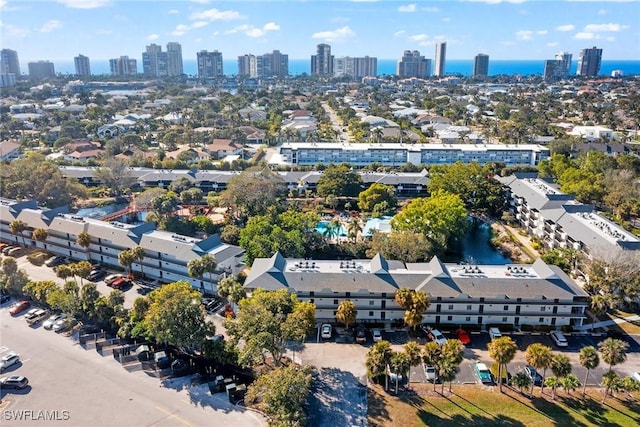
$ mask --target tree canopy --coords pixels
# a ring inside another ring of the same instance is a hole
[[[225,190],[221,195],[221,201],[223,205],[229,207],[236,218],[244,223],[248,218],[259,215],[264,215],[270,207],[280,211],[280,204],[286,194],[286,186],[283,179],[277,174],[266,168],[262,169],[248,169],[232,177],[229,181]]]
[[[373,217],[378,217],[386,215],[392,215],[395,211],[397,204],[397,200],[394,187],[378,183],[375,183],[365,190],[360,192],[358,198],[359,198],[358,205],[359,209],[366,213],[371,213]]]
[[[346,164],[335,165],[331,163],[324,171],[317,184],[317,194],[321,197],[325,198],[330,195],[338,197],[342,196],[349,197],[355,197],[360,193],[362,182],[360,175],[352,170],[350,166]]]

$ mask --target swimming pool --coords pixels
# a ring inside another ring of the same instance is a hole
[[[315,229],[321,236],[334,237],[347,237],[347,233],[343,226],[341,224],[339,227],[336,234],[336,232],[335,232],[330,236],[327,235],[327,230],[330,226],[330,222],[328,221],[321,221],[316,225]]]

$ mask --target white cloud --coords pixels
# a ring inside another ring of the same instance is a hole
[[[610,42],[613,42],[617,39],[613,36],[609,36],[605,38],[606,40]]]
[[[210,0],[191,0],[192,3],[202,4],[206,4],[210,3]]]
[[[540,30],[536,31],[536,34],[540,35],[544,35],[548,34],[548,31],[546,30]]]
[[[443,22],[451,22],[452,19],[449,17],[445,17],[440,20]]]
[[[472,2],[478,2],[490,4],[497,4],[504,3],[519,4],[523,3],[528,0],[467,0],[465,1]]]
[[[559,45],[559,43],[557,42],[548,42],[546,45],[546,46],[551,47],[555,47]]]
[[[179,14],[179,11],[176,9],[172,9],[168,11],[168,14],[172,14],[171,15],[175,14]]]
[[[348,22],[351,20],[347,17],[341,16],[336,16],[330,20],[330,22],[335,23],[343,24]]]
[[[159,39],[159,35],[154,33],[155,34],[150,34],[146,36],[146,39],[150,41],[154,41],[158,39]]]
[[[205,11],[194,12],[191,16],[191,20],[198,20],[221,21],[226,21],[237,20],[245,17],[237,11],[233,10],[229,10],[223,11],[213,8],[214,9],[203,10]]]
[[[77,9],[91,9],[105,7],[111,4],[110,0],[57,0],[57,2],[66,6],[67,7]]]
[[[60,21],[56,20],[49,20],[43,24],[39,31],[43,33],[48,33],[53,31],[62,27],[62,23]]]
[[[355,36],[357,33],[353,32],[349,26],[345,26],[335,30],[323,31],[312,34],[312,38],[317,39],[322,39],[328,41],[335,42],[344,41]]]
[[[411,13],[416,11],[416,5],[414,4],[411,4],[407,5],[399,6],[397,10],[399,11],[397,12]]]
[[[515,42],[511,41],[502,41],[499,43],[505,46],[512,46],[516,44]]]
[[[426,34],[416,34],[409,37],[409,39],[413,41],[422,41],[427,40],[429,36]]]
[[[261,27],[255,27],[250,25],[244,24],[227,31],[225,34],[243,33],[249,37],[256,38],[265,36],[269,31],[277,31],[281,28],[279,25],[273,22],[269,22]]]
[[[6,24],[0,21],[0,29],[2,29],[3,35],[6,39],[20,38],[24,38],[29,34],[29,30],[27,28],[15,26],[11,24]]]
[[[191,26],[192,29],[199,28],[201,28],[207,26],[209,23],[205,21],[195,21]]]
[[[597,14],[600,15],[605,15],[609,12],[605,9],[601,9],[599,10],[598,10]]]
[[[591,32],[579,32],[574,35],[575,40],[576,39],[581,40],[590,40],[598,38],[597,35]]]
[[[183,24],[178,24],[180,25],[177,25],[175,30],[172,33],[172,35],[179,36],[183,35],[191,28],[187,25]]]
[[[530,40],[532,40],[533,31],[529,30],[520,30],[515,33],[516,37],[516,39],[525,41]]]
[[[624,30],[628,28],[628,26],[615,23],[609,23],[605,24],[589,24],[585,26],[584,31],[589,32],[618,32]]]
[[[566,25],[562,25],[555,27],[556,31],[565,32],[569,31],[573,31],[575,28],[576,27],[572,24],[564,24]]]
[[[280,26],[277,24],[273,22],[269,22],[263,26],[263,29],[266,31],[275,31],[280,30]]]
[[[400,31],[396,31],[393,35],[394,37],[398,37],[402,36],[406,34],[406,31],[404,30],[398,30]]]

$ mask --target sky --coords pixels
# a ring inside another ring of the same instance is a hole
[[[226,60],[245,54],[260,55],[277,49],[295,59],[309,59],[319,43],[329,43],[335,56],[374,56],[380,59],[398,59],[405,50],[418,50],[428,58],[434,58],[435,42],[447,41],[447,59],[471,59],[478,53],[488,54],[492,60],[552,59],[558,51],[571,52],[575,61],[580,49],[596,46],[603,49],[603,60],[640,60],[640,0],[536,0],[450,0],[446,1],[348,0],[247,0],[224,1],[204,0],[0,0],[0,47],[17,50],[21,64],[35,60],[70,61],[80,53],[94,59],[107,59],[127,55],[140,61],[146,45],[157,43],[165,49],[168,42],[181,42],[184,60],[194,59],[199,50],[219,50]]]

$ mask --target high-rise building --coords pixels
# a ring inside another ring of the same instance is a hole
[[[578,62],[577,75],[584,76],[596,76],[599,74],[600,70],[602,54],[602,50],[594,46],[593,48],[588,48],[580,50]]]
[[[441,77],[445,75],[446,50],[446,42],[441,42],[436,44],[435,51],[435,59],[434,76]]]
[[[255,55],[247,54],[238,56],[238,76],[242,76],[252,78],[258,77],[257,59]]]
[[[81,54],[74,58],[75,70],[75,74],[79,76],[91,76],[90,62],[89,58]]]
[[[334,76],[349,76],[358,79],[369,76],[377,76],[377,58],[366,56],[364,57],[343,57],[334,59]]]
[[[28,65],[29,74],[29,78],[37,80],[51,77],[55,77],[55,68],[53,63],[49,61],[38,61],[36,62],[29,62]]]
[[[10,87],[15,86],[16,82],[16,75],[13,73],[0,73],[0,87]]]
[[[402,57],[398,62],[397,67],[397,75],[400,77],[407,77],[428,78],[431,73],[431,60],[426,58],[420,54],[420,52],[416,50],[413,51],[405,50]]]
[[[273,52],[264,54],[260,56],[257,56],[257,72],[259,77],[267,78],[270,77],[283,77],[288,76],[289,72],[288,65],[288,54],[283,54],[278,50],[274,50]]]
[[[182,49],[180,43],[174,42],[169,42],[166,47],[167,51],[167,60],[168,76],[179,76],[184,74],[183,68],[183,64]]]
[[[474,63],[473,76],[478,77],[488,77],[489,56],[485,54],[479,54],[475,56]]]
[[[0,52],[0,73],[8,73],[15,74],[15,76],[20,76],[20,68],[17,51],[9,49],[2,49]]]
[[[332,76],[333,74],[334,57],[331,54],[331,49],[330,45],[326,44],[318,44],[317,47],[317,54],[311,56],[311,75]]]
[[[567,52],[561,51],[563,52],[559,52],[555,55],[555,59],[561,61],[562,63],[563,70],[563,74],[562,78],[565,79],[569,76],[571,68],[572,56],[572,54]]]
[[[198,76],[201,78],[215,78],[224,76],[223,67],[223,60],[222,53],[216,50],[212,52],[203,50],[197,53],[197,64]]]
[[[545,60],[544,71],[543,76],[545,81],[550,82],[555,82],[561,80],[565,78],[565,65],[561,59],[557,59],[553,60]]]
[[[146,51],[142,53],[143,69],[143,74],[150,76],[161,77],[168,76],[168,57],[167,52],[163,52],[161,46],[152,43],[151,45],[146,46]]]
[[[110,70],[112,75],[117,76],[122,76],[137,75],[137,59],[132,59],[127,56],[120,56],[119,58],[110,59]]]

